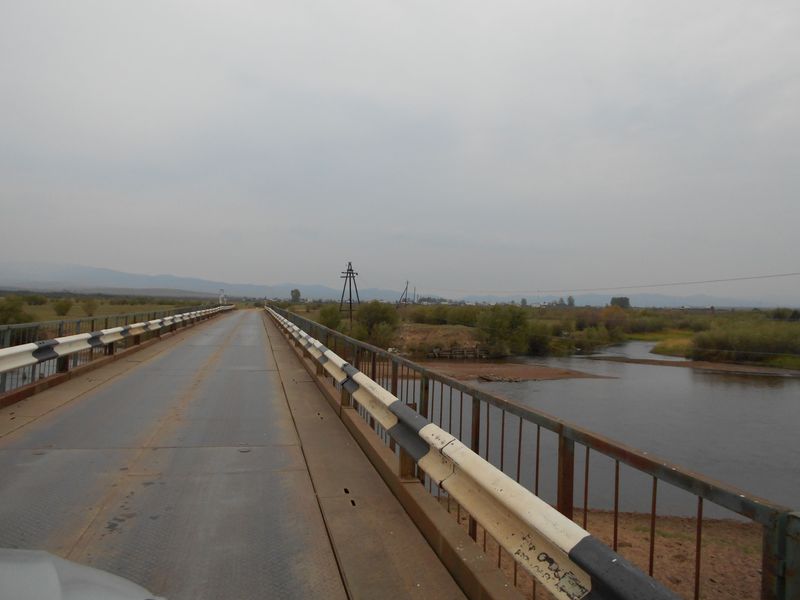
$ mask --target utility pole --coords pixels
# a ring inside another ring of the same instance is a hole
[[[219,294],[219,304],[222,305],[226,303],[226,297],[224,289],[220,289]]]
[[[403,293],[402,293],[400,298],[397,303],[398,307],[402,304],[408,304],[409,301],[408,296],[408,289],[409,283],[407,280],[405,286]]]
[[[348,305],[350,326],[352,330],[353,318],[353,290],[355,287],[356,300],[358,304],[361,304],[355,279],[358,273],[353,270],[352,263],[348,261],[347,267],[346,271],[341,272],[340,278],[345,279],[340,304],[340,311],[344,310],[345,298],[345,293],[348,292]]]

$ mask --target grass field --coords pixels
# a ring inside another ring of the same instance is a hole
[[[31,321],[42,321],[74,319],[84,318],[88,317],[81,303],[73,303],[72,307],[66,315],[62,316],[57,315],[52,302],[43,305],[24,305],[24,310],[33,317]],[[179,305],[173,304],[166,305],[148,303],[144,304],[120,305],[113,305],[106,303],[98,303],[96,310],[95,309],[93,317],[103,317],[109,315],[116,315],[134,313],[165,311],[174,308]]]
[[[0,298],[0,324],[5,324],[82,319],[87,318],[102,318],[106,316],[145,313],[165,312],[176,308],[197,306],[203,304],[203,300],[158,299],[146,298],[97,297],[81,296],[64,298],[34,294],[28,295],[10,295]],[[59,316],[56,306],[66,300],[71,303],[67,312]]]

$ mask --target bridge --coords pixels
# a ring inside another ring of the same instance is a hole
[[[0,432],[0,548],[36,549],[119,575],[169,599],[224,598],[636,598],[715,597],[703,578],[703,529],[709,505],[728,510],[762,528],[762,550],[739,576],[758,576],[758,597],[784,600],[800,598],[800,518],[797,513],[531,409],[497,397],[279,309],[232,310],[216,307],[109,322],[0,329]],[[668,485],[696,498],[696,554],[685,563],[685,587],[677,589],[654,570],[658,497]],[[648,560],[637,566],[623,557],[619,536],[620,467],[634,469],[652,481]],[[590,455],[614,461],[613,537],[607,544],[589,532]],[[544,480],[552,476],[555,496],[548,502]]]

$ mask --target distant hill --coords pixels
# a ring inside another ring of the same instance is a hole
[[[76,265],[62,265],[46,263],[0,263],[0,287],[7,289],[86,292],[124,295],[139,294],[155,296],[182,296],[191,295],[216,296],[222,288],[230,297],[288,298],[292,289],[300,289],[304,297],[315,299],[332,299],[341,297],[341,291],[322,285],[315,284],[285,283],[270,285],[225,282],[163,274],[155,275],[135,274],[109,269]],[[369,288],[359,291],[362,299],[397,300],[401,292]]]
[[[138,274],[88,266],[25,262],[0,263],[0,288],[48,291],[67,291],[90,293],[184,297],[216,297],[222,287],[229,297],[274,298],[288,298],[292,289],[300,289],[304,298],[317,299],[340,299],[341,290],[318,284],[290,283],[270,284],[234,283],[176,276],[167,274],[152,275]],[[748,299],[744,300],[706,295],[677,296],[643,293],[624,294],[631,299],[632,305],[640,307],[762,307],[775,306],[777,303]],[[398,300],[401,291],[376,288],[359,289],[361,300]],[[575,294],[574,298],[578,306],[603,306],[609,303],[612,293],[604,294]],[[521,301],[520,295],[468,295],[458,298],[470,302],[496,302]],[[559,296],[526,296],[530,304],[557,301]]]

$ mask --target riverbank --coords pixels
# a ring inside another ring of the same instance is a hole
[[[576,378],[605,378],[602,376],[569,369],[552,367],[541,365],[504,362],[476,361],[455,361],[435,360],[433,361],[417,361],[424,367],[456,379],[465,381],[476,380],[514,382],[556,380]]]
[[[740,600],[744,598],[758,598],[760,589],[762,529],[756,524],[723,519],[705,519],[703,523],[701,560],[700,597],[708,599]],[[696,520],[692,518],[659,516],[656,520],[654,552],[654,577],[682,597],[693,598],[696,537]],[[648,572],[650,544],[650,515],[638,513],[618,513],[618,553],[644,571]],[[587,529],[596,537],[610,546],[613,542],[614,519],[612,512],[590,510],[587,516]],[[519,568],[516,575],[518,588],[528,598],[544,599],[549,597],[539,585],[534,597],[531,578]],[[439,501],[464,528],[468,528],[468,514],[464,511],[459,511],[455,502],[443,496]],[[514,563],[506,552],[502,552],[501,568],[510,579],[514,580]],[[498,546],[494,540],[486,536],[486,552],[488,556],[498,557]],[[576,508],[574,521],[583,526],[583,512]],[[482,545],[484,533],[479,525],[477,539]]]
[[[587,360],[618,362],[633,364],[638,364],[689,368],[709,373],[714,373],[739,375],[796,378],[800,379],[800,370],[789,369],[730,363],[722,363],[706,361],[645,359],[616,356],[587,356]]]

